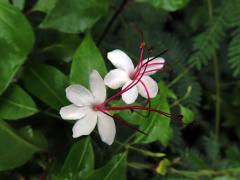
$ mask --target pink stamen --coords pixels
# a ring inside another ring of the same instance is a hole
[[[148,100],[149,102],[150,100],[150,94],[144,82],[140,80],[140,82],[143,86],[147,94]]]
[[[165,62],[163,63],[159,63],[155,62],[153,63],[148,63],[148,66],[156,65],[160,65],[165,64]]]
[[[164,68],[157,68],[155,69],[154,69],[146,71],[145,72],[144,74],[152,72],[154,72],[162,70]]]
[[[164,116],[172,119],[176,121],[181,121],[183,116],[181,115],[173,115],[169,113],[164,112],[150,107],[140,106],[135,105],[131,106],[120,106],[108,107],[100,108],[102,112],[103,111],[109,111],[124,110],[145,110],[153,112],[156,112]]]
[[[125,92],[129,90],[137,84],[141,79],[143,75],[143,74],[140,76],[139,76],[140,72],[141,71],[137,71],[136,77],[138,77],[138,78],[135,79],[128,85],[123,89],[111,97],[104,101],[101,105],[103,106],[109,103],[109,102],[123,94]],[[143,53],[144,49],[144,46],[140,46],[140,55],[139,62],[143,61],[142,60]],[[144,72],[146,71],[146,67],[145,66]],[[133,76],[135,76],[134,74]]]
[[[107,113],[106,111],[127,110],[144,110],[150,112],[155,112],[172,119],[177,121],[181,121],[183,117],[182,115],[173,115],[150,107],[150,94],[145,83],[141,80],[143,76],[145,73],[158,71],[164,69],[162,68],[157,68],[149,70],[147,70],[147,67],[151,66],[165,64],[163,63],[149,63],[167,51],[168,50],[163,51],[160,55],[150,59],[148,59],[148,61],[143,64],[143,55],[145,43],[144,44],[143,40],[140,46],[140,54],[138,63],[135,71],[132,75],[132,79],[133,81],[123,89],[111,97],[106,100],[102,103],[98,105],[96,110],[100,111],[129,127],[146,135],[146,133],[136,128],[130,124],[129,124],[123,120],[119,117],[113,116]],[[148,99],[149,107],[143,106],[135,106],[137,105],[129,106],[120,106],[106,107],[107,104],[113,100],[132,88],[140,82],[142,84],[147,94]]]

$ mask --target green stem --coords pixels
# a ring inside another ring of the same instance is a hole
[[[194,64],[189,65],[181,74],[180,74],[172,81],[168,84],[168,88],[172,87],[172,86],[185,76],[194,66]]]
[[[220,80],[219,65],[216,56],[213,58],[214,68],[214,74],[216,86],[215,88],[216,90],[216,94],[215,111],[215,137],[216,141],[218,140],[220,125],[221,111],[220,113],[221,105],[220,103],[221,99],[220,101],[221,94],[220,87],[221,89]]]
[[[192,86],[190,86],[192,85],[188,86],[187,90],[184,96],[181,98],[173,102],[170,106],[171,108],[175,106],[180,104],[181,102],[188,98],[192,90]]]
[[[216,53],[213,58],[213,68],[214,72],[215,86],[216,95],[215,108],[215,140],[218,141],[219,131],[220,127],[221,111],[220,113],[221,106],[220,102],[221,98],[221,84],[220,79],[219,64],[218,59],[216,55]],[[207,0],[208,4],[208,10],[209,18],[211,19],[213,16],[213,11],[212,0]]]
[[[142,170],[147,169],[152,169],[150,164],[146,164],[134,162],[128,162],[127,164],[128,166],[133,168],[136,169]]]
[[[157,152],[159,153],[154,152],[139,148],[134,148],[136,147],[129,145],[131,144],[124,144],[116,140],[115,141],[116,143],[124,147],[128,150],[132,150],[140,153],[146,156],[158,158],[166,156],[164,155],[166,154],[162,153]]]
[[[234,176],[239,176],[240,174],[240,167],[236,167],[238,168],[232,168],[221,170],[204,169],[203,170],[193,171],[179,170],[172,168],[170,170],[171,173],[183,176],[194,179],[197,179],[204,176],[208,176],[212,177],[217,176],[227,176],[225,175]]]

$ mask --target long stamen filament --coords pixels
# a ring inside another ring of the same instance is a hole
[[[143,75],[143,73],[139,78],[135,79],[128,85],[123,89],[111,97],[104,101],[101,105],[105,105],[107,104],[114,99],[123,94],[123,93],[127,91],[136,85],[141,79]],[[140,52],[140,56],[139,61],[142,61],[142,57],[144,49],[144,47],[145,46],[141,47]],[[139,70],[137,77],[138,77],[138,76],[140,72]],[[146,71],[146,66],[145,69],[144,71]]]
[[[162,115],[172,119],[176,121],[181,121],[182,119],[182,115],[175,115],[161,111],[150,107],[140,106],[135,105],[131,106],[121,106],[105,107],[99,107],[101,111],[109,111],[124,110],[145,110],[153,112],[156,112]]]

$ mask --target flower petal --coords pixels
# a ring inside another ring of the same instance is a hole
[[[147,98],[148,98],[148,96],[147,91],[149,94],[150,98],[152,98],[156,96],[158,92],[158,87],[157,83],[150,77],[148,76],[144,76],[141,78],[141,82],[138,83],[137,86],[138,91],[142,97]],[[147,89],[147,90],[143,87],[145,86]]]
[[[60,110],[60,114],[62,118],[62,119],[69,120],[76,120],[80,119],[87,114],[86,113],[87,108],[85,107],[79,107],[75,105],[72,104],[61,108]]]
[[[113,142],[115,137],[116,131],[115,123],[113,118],[101,112],[99,112],[98,115],[98,120],[97,124],[99,133],[102,141],[109,145],[111,145]]]
[[[145,75],[151,75],[162,69],[164,67],[165,61],[163,58],[159,57],[151,61],[147,64],[147,67],[145,71]],[[151,58],[145,59],[143,60],[143,64],[145,64],[148,60],[152,60],[150,59],[154,57],[149,57]],[[143,69],[144,71],[144,68]]]
[[[74,125],[72,130],[73,132],[73,138],[75,138],[79,137],[83,135],[88,135],[92,132],[96,125],[97,121],[97,113],[89,111],[87,115],[81,119],[77,121]]]
[[[106,88],[104,82],[102,78],[98,72],[99,71],[93,70],[90,75],[90,88],[92,92],[92,93],[94,96],[96,101],[99,103],[103,102],[106,98]]]
[[[118,69],[113,69],[115,70],[111,70],[109,73],[108,72],[104,79],[105,84],[109,87],[113,89],[117,89],[121,87],[128,81],[129,81],[129,77],[127,73],[125,71]]]
[[[66,88],[66,95],[69,101],[78,106],[83,106],[90,105],[93,101],[93,96],[89,90],[84,87],[83,86],[74,84],[75,85],[70,85],[70,86]]]
[[[134,66],[131,60],[127,54],[122,51],[118,49],[112,51],[107,54],[107,57],[116,68],[123,70],[129,74],[134,70]]]
[[[134,86],[130,89],[126,91],[126,92],[122,94],[122,97],[123,101],[127,104],[131,104],[135,102],[138,96],[138,90],[136,86],[136,85]],[[132,81],[127,82],[125,85],[124,85],[122,89],[123,89],[129,85]]]

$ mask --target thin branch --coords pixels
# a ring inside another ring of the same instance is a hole
[[[105,38],[106,35],[110,29],[114,22],[124,9],[124,8],[130,0],[123,0],[116,12],[115,12],[113,16],[110,20],[108,24],[106,26],[103,32],[97,42],[97,46],[99,46],[104,38]]]

